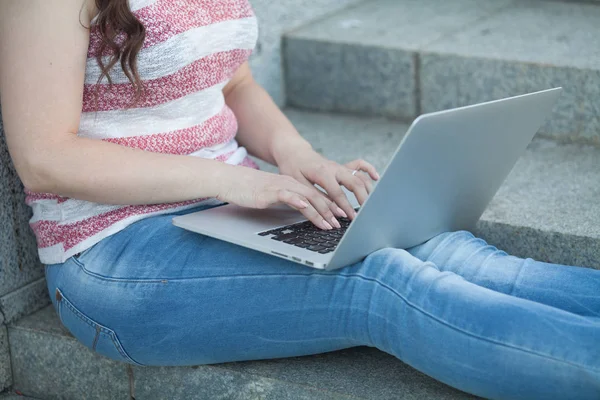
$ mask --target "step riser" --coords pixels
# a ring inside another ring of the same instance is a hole
[[[327,43],[286,37],[284,45],[287,101],[290,106],[326,112],[340,112],[396,118],[407,120],[414,118],[418,113],[416,76],[418,72],[416,54],[409,52],[343,44]]]
[[[420,66],[421,110],[426,113],[522,94],[554,87],[563,86],[563,91],[551,115],[546,123],[540,130],[540,135],[567,141],[577,141],[600,145],[600,71],[540,65],[433,54],[420,55]]]
[[[543,260],[558,264],[583,266],[600,270],[600,260],[598,252],[600,245],[600,240],[592,238],[544,231],[527,227],[517,226],[491,221],[482,218],[474,231],[474,235],[481,238],[512,255],[523,258],[531,258],[537,260]]]
[[[419,53],[400,50],[320,42],[286,37],[284,46],[288,105],[294,107],[325,112],[337,112],[386,117],[404,120],[412,120],[420,114],[473,104],[560,86],[564,89],[552,114],[538,134],[544,137],[600,145],[600,71],[469,58],[431,53]]]

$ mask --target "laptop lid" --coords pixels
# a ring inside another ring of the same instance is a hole
[[[386,247],[407,248],[420,244],[445,231],[473,230],[487,206],[551,111],[562,89],[561,87],[528,94],[444,111],[420,115],[412,124],[378,182],[376,189],[372,192],[342,239],[326,268],[333,269],[359,261],[372,252]]]

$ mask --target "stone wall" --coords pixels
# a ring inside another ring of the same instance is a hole
[[[0,391],[12,384],[6,325],[23,316],[33,312],[50,303],[45,281],[43,267],[38,258],[35,239],[28,223],[31,216],[31,210],[24,202],[23,186],[15,171],[6,146],[0,110],[0,263],[0,324]]]

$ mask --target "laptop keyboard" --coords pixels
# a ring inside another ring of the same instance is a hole
[[[272,235],[271,239],[302,248],[322,254],[326,254],[334,251],[351,222],[351,220],[347,218],[338,217],[341,227],[340,229],[335,228],[331,230],[323,230],[317,227],[310,221],[305,221],[258,233],[261,236],[267,236]]]

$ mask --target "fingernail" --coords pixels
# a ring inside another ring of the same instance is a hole
[[[341,208],[337,207],[337,211],[342,217],[347,218],[347,215]]]
[[[380,176],[376,171],[375,175],[377,180],[381,179],[380,178]]]
[[[333,228],[324,218],[323,221],[322,220],[324,227],[325,225],[325,228],[329,230],[333,229]]]
[[[333,226],[334,226],[339,229],[340,227],[341,229],[341,225],[334,216],[333,218],[332,216],[331,220],[333,224]]]

